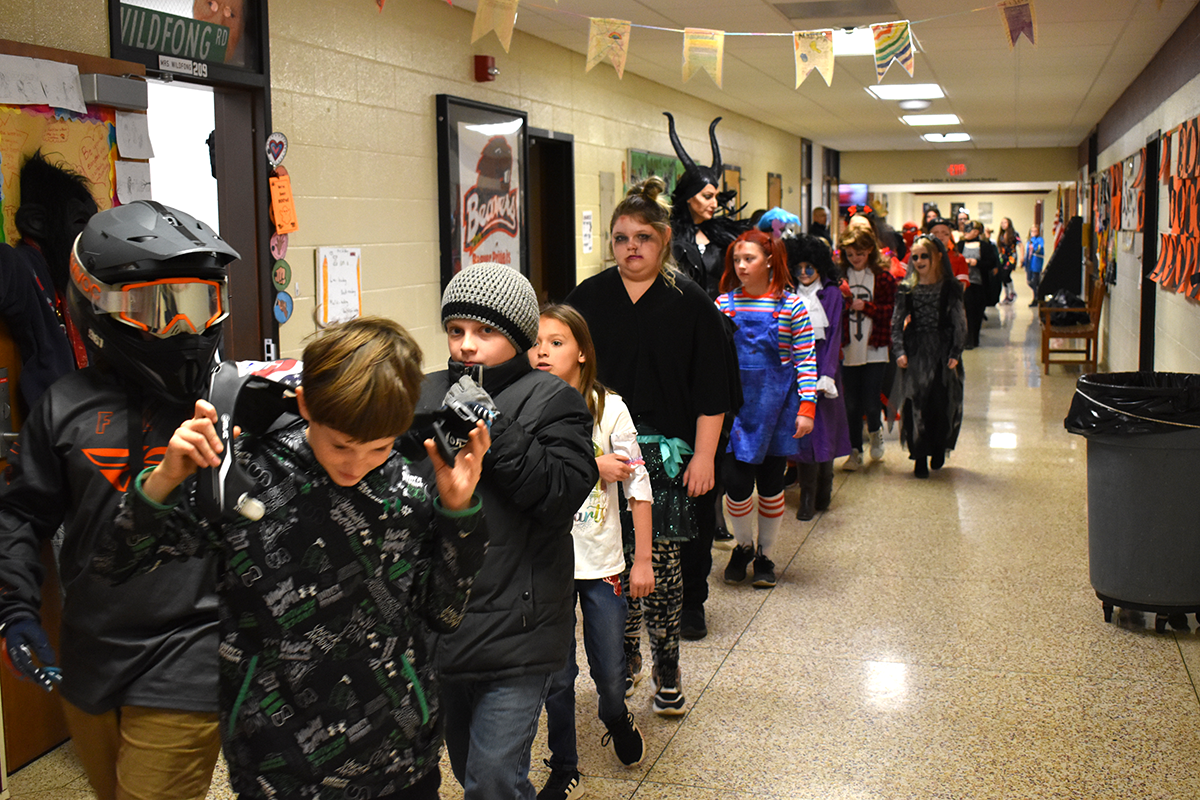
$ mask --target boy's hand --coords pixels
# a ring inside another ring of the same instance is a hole
[[[628,591],[630,598],[636,599],[648,596],[654,592],[655,580],[653,569],[648,558],[644,563],[635,560],[630,570],[630,574]]]
[[[468,442],[458,453],[453,466],[447,464],[438,453],[436,444],[433,439],[426,439],[423,444],[434,466],[436,482],[442,508],[449,511],[460,511],[466,509],[469,505],[482,470],[482,460],[491,443],[490,433],[485,423],[480,419],[468,436]]]
[[[221,463],[219,454],[225,449],[216,431],[217,412],[211,404],[202,399],[196,401],[193,418],[184,422],[173,434],[162,461],[144,481],[142,487],[143,494],[152,501],[161,503],[188,477],[203,467],[216,467]]]

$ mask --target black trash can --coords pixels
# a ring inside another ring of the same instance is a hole
[[[1081,375],[1064,427],[1087,438],[1089,563],[1091,584],[1102,603],[1106,621],[1111,621],[1113,606],[1156,613],[1155,629],[1162,633],[1168,623],[1186,627],[1185,613],[1200,613],[1200,459],[1200,375],[1173,373],[1134,372]]]

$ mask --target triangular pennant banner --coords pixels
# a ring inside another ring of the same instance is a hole
[[[1032,0],[1004,0],[997,4],[1004,22],[1006,35],[1010,48],[1014,48],[1021,35],[1025,35],[1032,45],[1036,46],[1036,20]]]
[[[623,78],[623,72],[627,54],[631,25],[629,21],[601,18],[590,18],[589,39],[586,71],[590,71],[595,66],[606,58],[610,59],[619,78]]]
[[[914,58],[911,33],[908,21],[871,25],[875,46],[875,60],[877,75],[877,83],[881,81],[893,61],[899,62],[912,78],[914,70]]]
[[[493,30],[507,53],[510,46],[519,0],[479,0],[473,27],[471,43],[475,42]]]
[[[799,88],[812,70],[817,70],[824,79],[828,86],[831,86],[834,67],[833,30],[819,30],[817,31],[793,31],[796,72],[796,81],[795,88]]]
[[[718,87],[722,89],[724,31],[685,27],[683,49],[683,79],[685,83],[698,70],[707,71]]]

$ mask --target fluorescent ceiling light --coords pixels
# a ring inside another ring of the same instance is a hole
[[[964,132],[950,133],[943,134],[935,133],[923,134],[921,138],[932,143],[942,143],[965,142],[971,139],[970,135]]]
[[[944,92],[939,84],[926,83],[924,84],[895,84],[868,86],[865,90],[881,100],[932,99],[939,99],[945,96]]]
[[[913,114],[901,116],[901,120],[911,126],[954,125],[962,123],[956,114]]]
[[[849,29],[833,29],[833,48],[835,57],[854,56],[873,56],[875,52],[875,46],[873,33],[869,27]]]

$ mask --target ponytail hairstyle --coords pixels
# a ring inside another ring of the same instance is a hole
[[[610,221],[610,234],[619,217],[628,216],[654,228],[662,240],[663,259],[659,266],[659,271],[668,285],[675,287],[675,268],[671,253],[672,230],[670,221],[671,215],[671,207],[664,196],[666,185],[662,178],[653,175],[630,188],[625,197],[615,208]]]
[[[741,285],[734,266],[734,251],[739,244],[746,243],[756,245],[762,250],[770,268],[769,294],[774,297],[780,297],[791,284],[791,276],[788,267],[787,251],[781,240],[775,238],[770,234],[757,229],[751,229],[737,237],[725,252],[725,270],[722,276],[719,287],[721,292],[730,292]]]
[[[557,321],[569,329],[584,358],[580,366],[579,383],[576,387],[584,397],[595,424],[599,424],[604,412],[605,398],[608,391],[596,378],[597,369],[595,347],[586,321],[574,307],[566,304],[552,304],[541,308],[540,317]]]
[[[877,239],[869,226],[861,225],[849,227],[839,240],[839,265],[844,275],[848,275],[851,266],[844,253],[847,247],[868,251],[867,265],[874,275],[878,276],[883,269],[881,263],[881,255]]]

